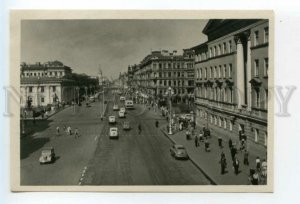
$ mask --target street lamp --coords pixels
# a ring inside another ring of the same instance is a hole
[[[169,87],[167,92],[166,94],[168,95],[169,99],[169,133],[167,134],[171,135],[173,134],[172,131],[172,104],[171,97],[173,93],[173,91],[171,87]]]

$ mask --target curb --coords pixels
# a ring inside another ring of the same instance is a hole
[[[196,168],[201,171],[206,178],[207,179],[209,180],[212,185],[218,185],[203,169],[197,164],[191,156],[189,156],[189,160],[193,163]],[[166,133],[161,129],[160,129],[163,134],[174,144],[176,144],[176,141],[174,140]]]

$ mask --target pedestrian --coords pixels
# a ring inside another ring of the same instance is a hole
[[[236,149],[233,145],[231,149],[230,148],[231,153],[232,161],[234,161],[237,150]]]
[[[228,142],[229,147],[231,150],[232,146],[232,142],[231,137]]]
[[[202,142],[204,141],[203,133],[200,131],[199,136],[199,141]]]
[[[248,160],[249,154],[248,152],[245,148],[244,155],[244,163],[243,161],[244,165],[247,165],[248,167],[249,163],[249,158]]]
[[[245,139],[243,137],[240,143],[240,150],[244,150],[245,148]]]
[[[190,138],[190,131],[188,129],[186,132],[186,139],[189,140]]]
[[[252,177],[252,184],[254,185],[258,185],[259,183],[259,176],[258,171],[255,171],[255,172]]]
[[[222,139],[219,135],[218,140],[218,144],[220,148],[224,147],[222,145]]]
[[[234,173],[237,175],[239,172],[239,161],[235,156],[233,163]]]
[[[140,124],[138,125],[139,135],[141,133],[142,129]]]
[[[262,171],[263,172],[261,172],[263,177],[266,178],[267,176],[267,163],[265,159],[264,158],[261,165]]]
[[[195,145],[195,147],[198,147],[199,145],[198,137],[195,135],[194,139]]]
[[[68,130],[68,135],[72,135],[72,131],[70,126],[68,126],[67,132]]]
[[[156,120],[155,125],[157,129],[159,125],[159,122]]]
[[[58,125],[56,128],[56,135],[58,136],[60,132],[60,129]]]
[[[80,137],[79,136],[78,128],[75,128],[74,132],[75,138],[75,139]]]
[[[209,148],[210,144],[209,142],[206,138],[205,141],[205,150],[206,152],[210,152],[210,146]]]
[[[221,173],[222,175],[226,172],[225,171],[227,165],[226,158],[224,152],[222,152],[221,155],[220,163],[221,167]]]
[[[256,157],[256,169],[259,173],[261,170],[261,162],[259,157]]]

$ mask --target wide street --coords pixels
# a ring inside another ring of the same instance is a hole
[[[169,150],[172,144],[162,133],[159,128],[154,127],[157,119],[161,124],[166,122],[164,119],[154,112],[147,109],[142,105],[135,105],[135,110],[127,110],[126,118],[118,118],[118,112],[112,110],[113,103],[109,103],[107,116],[111,115],[115,115],[117,119],[117,125],[109,125],[106,121],[94,155],[87,167],[87,173],[84,175],[82,185],[177,185],[192,184],[190,185],[210,184],[198,169],[194,166],[190,160],[175,160],[170,154]],[[109,139],[109,128],[115,126],[119,128],[119,140],[113,140]],[[130,121],[131,130],[127,131],[122,130],[122,125],[124,121]],[[138,124],[141,124],[142,128],[141,134],[138,133]],[[124,106],[117,98],[116,105]]]
[[[159,128],[154,127],[157,119],[161,124],[166,123],[164,119],[154,112],[148,110],[142,105],[135,105],[135,110],[127,110],[126,118],[117,118],[117,125],[109,125],[107,120],[109,115],[113,115],[118,116],[118,112],[111,109],[115,102],[120,106],[122,106],[116,95],[108,104],[106,116],[102,122],[100,119],[100,114],[102,106],[100,102],[93,102],[89,108],[83,106],[76,108],[75,114],[72,107],[67,108],[45,121],[38,121],[37,123],[39,130],[31,136],[21,139],[21,185],[182,185],[186,184],[197,185],[209,184],[209,182],[198,169],[194,166],[190,160],[175,160],[170,154],[169,150],[172,144],[162,133]],[[38,160],[40,155],[41,149],[49,146],[54,147],[57,158],[53,164],[40,165]],[[77,140],[74,135],[69,136],[61,130],[64,125],[71,126],[73,131],[77,126],[80,136]],[[109,132],[109,128],[114,126],[118,127],[120,136],[118,140],[110,140],[108,136]],[[125,120],[130,121],[131,130],[127,131],[122,130],[122,125]],[[60,135],[56,137],[55,129],[58,125],[61,131]],[[141,124],[142,128],[141,134],[138,133],[138,124]]]
[[[30,136],[25,137],[21,139],[21,185],[77,185],[81,177],[81,173],[94,153],[102,126],[100,119],[100,111],[102,111],[102,103],[98,102],[93,102],[89,108],[84,105],[80,107],[76,107],[75,114],[73,108],[69,107],[46,120],[36,122],[37,132]],[[56,161],[52,164],[39,165],[39,157],[43,147],[48,147],[50,146],[54,147],[56,156]],[[79,131],[79,138],[75,139],[74,135],[68,136],[63,130],[63,125],[72,127],[73,133],[76,126]],[[60,134],[56,136],[56,127],[60,126]],[[31,121],[26,122],[31,124]]]

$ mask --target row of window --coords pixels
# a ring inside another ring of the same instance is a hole
[[[153,63],[153,69],[156,69],[158,67],[160,69],[164,68],[165,69],[182,69],[184,68],[191,69],[195,66],[194,65],[192,62],[186,63],[182,63],[176,62],[178,63],[172,62],[168,62],[170,63]]]
[[[33,87],[32,86],[28,87],[29,94],[30,93],[34,92],[33,91]],[[40,92],[42,92],[42,94],[45,90],[45,87],[43,86],[38,87],[40,88]],[[56,90],[56,86],[53,86],[51,87],[53,92],[57,91]]]
[[[209,70],[206,66],[206,68],[201,68],[196,69],[196,79],[200,79],[205,78],[203,79],[212,78],[210,79],[217,78],[232,78],[232,73],[233,71],[232,64],[226,65],[225,63],[223,66],[221,65],[213,67],[210,67]],[[203,74],[203,69],[204,69],[204,73]]]
[[[187,93],[187,90],[185,89],[178,89],[174,88],[176,89],[173,88],[174,94],[182,94]],[[161,94],[165,94],[167,91],[167,89],[163,90],[160,90],[159,93]]]
[[[211,114],[210,117],[210,122],[211,124],[228,130],[231,131],[233,130],[233,125],[232,121],[222,117]],[[253,129],[254,133],[254,141],[257,142],[258,142],[259,138],[259,129],[255,128]],[[197,113],[200,117],[202,117],[207,120],[207,112],[202,110],[198,110]],[[264,145],[267,146],[267,132],[264,132]]]
[[[258,30],[254,32],[254,37],[253,35],[254,40],[253,45],[256,46],[260,44],[261,44],[259,34],[260,36],[260,34]],[[265,27],[263,33],[264,31],[263,36],[263,42],[261,43],[265,43],[269,42],[269,27]]]
[[[49,75],[48,74],[47,72],[32,72],[34,73],[30,72],[30,73],[27,72],[25,76],[59,76],[63,76],[63,72],[61,71],[57,72],[49,72]]]

